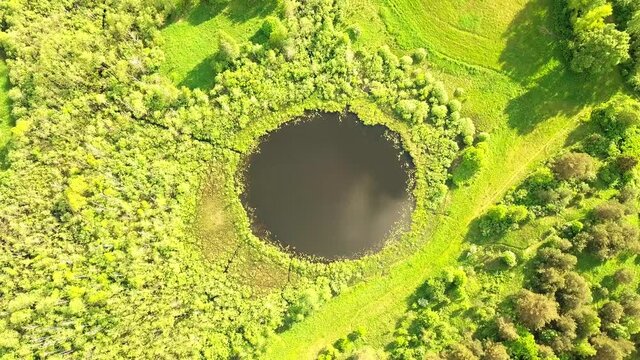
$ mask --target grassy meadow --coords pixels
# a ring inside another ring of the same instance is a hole
[[[621,78],[614,76],[597,81],[571,73],[565,66],[561,44],[563,37],[556,28],[563,15],[553,11],[555,2],[547,0],[519,1],[383,1],[379,3],[356,2],[353,19],[362,31],[362,46],[390,44],[397,53],[418,47],[429,48],[432,70],[452,88],[458,86],[466,89],[465,113],[471,116],[481,129],[491,134],[488,166],[471,186],[452,191],[442,214],[434,217],[435,229],[425,235],[429,240],[419,252],[392,267],[386,276],[371,278],[332,300],[304,321],[276,338],[268,352],[269,359],[298,358],[313,358],[322,348],[359,327],[367,328],[367,338],[373,347],[383,347],[391,341],[395,323],[408,306],[407,299],[425,280],[448,266],[455,266],[463,245],[467,241],[468,225],[527,175],[531,169],[579,136],[578,128],[591,106],[606,100],[623,88]]]
[[[393,265],[384,276],[371,277],[330,301],[303,321],[275,338],[268,347],[267,358],[274,359],[314,358],[322,348],[359,327],[367,328],[367,341],[374,347],[382,348],[390,342],[395,323],[407,308],[407,300],[417,287],[447,266],[455,266],[468,236],[468,225],[524,178],[535,166],[580,137],[579,125],[593,105],[601,103],[623,89],[621,76],[605,76],[597,80],[570,72],[565,65],[565,36],[561,30],[566,20],[557,2],[550,0],[513,1],[445,0],[357,0],[349,2],[346,12],[348,19],[361,31],[355,47],[374,49],[387,44],[396,54],[403,54],[415,48],[427,48],[430,68],[452,90],[457,87],[465,89],[464,113],[473,119],[479,129],[490,133],[488,165],[471,186],[451,191],[440,213],[433,216],[434,229],[425,234],[426,245],[408,258]],[[191,87],[209,87],[214,76],[208,64],[217,50],[216,31],[225,31],[241,41],[251,38],[259,27],[261,19],[276,9],[273,3],[248,4],[242,1],[232,0],[222,5],[201,5],[184,18],[163,29],[167,59],[162,71],[178,83]],[[507,244],[522,250],[535,246],[537,242],[521,238],[538,238],[544,225],[532,224],[504,239]],[[239,20],[240,9],[250,9],[249,13]]]

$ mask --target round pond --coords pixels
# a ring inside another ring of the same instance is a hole
[[[326,259],[351,258],[380,248],[391,231],[397,228],[410,212],[412,204],[408,188],[411,159],[392,139],[388,129],[383,126],[367,126],[360,122],[354,114],[319,113],[288,123],[262,139],[258,151],[249,157],[244,178],[247,186],[242,200],[251,215],[253,231],[259,236],[267,238],[298,253]]]

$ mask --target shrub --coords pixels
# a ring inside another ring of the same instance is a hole
[[[219,35],[219,48],[217,56],[217,60],[227,62],[234,60],[240,56],[240,49],[238,45],[234,39],[224,32],[220,30]]]
[[[516,306],[516,313],[519,321],[531,330],[538,330],[553,320],[558,318],[558,305],[555,301],[544,295],[534,293],[527,290],[523,290],[517,295]]]
[[[516,266],[518,262],[517,261],[517,256],[511,251],[507,250],[501,254],[501,259],[502,261],[507,267],[512,268]]]
[[[617,285],[624,285],[632,283],[634,280],[634,273],[631,269],[627,268],[621,268],[616,271],[613,277]]]
[[[358,40],[360,38],[361,34],[361,29],[356,25],[351,25],[347,30],[347,34],[348,34],[351,41],[354,42]]]
[[[589,155],[585,153],[569,153],[564,155],[555,161],[552,168],[557,177],[561,180],[594,180],[596,173],[596,164],[594,159]]]
[[[479,220],[479,228],[482,235],[486,237],[502,235],[510,229],[525,222],[528,217],[528,211],[525,206],[517,205],[513,205],[509,206],[505,205],[497,205],[490,208],[484,216]]]
[[[278,17],[268,16],[263,23],[261,30],[268,39],[269,44],[273,47],[278,48],[283,46],[288,37],[288,30]]]
[[[473,145],[474,137],[476,133],[476,128],[474,122],[469,118],[461,118],[459,122],[460,133],[463,138],[464,145]]]
[[[509,341],[505,343],[509,354],[512,359],[539,359],[538,352],[538,348],[534,337],[531,333],[521,330],[517,339]]]
[[[451,179],[454,184],[459,187],[469,184],[478,174],[481,169],[485,166],[486,160],[486,151],[484,146],[467,147],[461,154],[459,163],[455,168],[452,173]]]
[[[582,222],[578,220],[574,220],[563,225],[561,229],[561,233],[563,237],[570,239],[574,237],[583,230],[585,226]]]
[[[446,117],[448,113],[448,109],[446,105],[434,105],[431,109],[431,114],[436,120],[446,118]]]
[[[421,63],[427,58],[428,54],[427,50],[423,48],[418,48],[413,51],[411,56],[414,62],[414,63],[419,64]]]

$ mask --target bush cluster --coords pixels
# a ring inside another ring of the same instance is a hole
[[[573,37],[570,46],[572,53],[571,68],[578,72],[600,73],[610,70],[615,66],[629,59],[630,37],[627,32],[618,30],[615,23],[608,22],[608,18],[613,14],[612,4],[604,0],[591,1],[577,0],[568,0],[566,5],[570,15]]]

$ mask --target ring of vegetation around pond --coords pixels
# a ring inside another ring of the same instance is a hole
[[[412,160],[406,151],[402,150],[398,137],[382,125],[366,126],[352,113],[331,113],[321,112],[286,124],[264,138],[260,143],[256,152],[249,156],[243,177],[246,185],[242,198],[244,206],[251,215],[253,232],[262,238],[306,256],[328,260],[351,258],[380,249],[392,230],[405,227],[412,207],[409,185]]]

